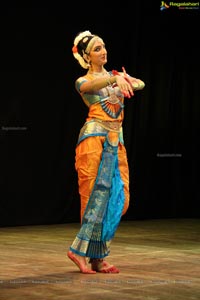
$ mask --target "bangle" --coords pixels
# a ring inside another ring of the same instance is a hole
[[[107,78],[106,81],[107,85],[111,86],[112,85],[109,78]]]

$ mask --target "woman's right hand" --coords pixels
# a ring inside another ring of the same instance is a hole
[[[125,97],[130,98],[134,95],[133,88],[133,87],[130,81],[122,75],[115,75],[116,79],[116,83],[120,91],[124,96]]]

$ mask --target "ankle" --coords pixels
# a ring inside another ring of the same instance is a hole
[[[103,262],[103,258],[90,258],[89,261],[89,263],[94,264],[98,264]]]

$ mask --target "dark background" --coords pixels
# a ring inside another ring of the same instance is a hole
[[[75,79],[85,72],[73,57],[71,50],[75,36],[79,31],[88,30],[99,35],[104,39],[108,53],[108,62],[106,66],[107,70],[126,68],[127,73],[143,80],[146,85],[143,91],[136,92],[134,98],[126,100],[124,127],[124,138],[127,150],[130,170],[130,186],[131,200],[129,209],[123,220],[158,218],[199,218],[199,204],[200,196],[198,183],[199,137],[200,89],[199,36],[200,15],[198,10],[181,11],[176,9],[160,10],[160,2],[153,4],[139,0],[127,2],[110,3],[108,10],[108,2],[78,3],[65,4],[58,2],[43,4],[17,3],[1,6],[0,15],[1,52],[0,127],[0,226],[10,226],[75,222],[79,221],[79,199],[76,173],[74,166],[75,148],[79,131],[85,120],[87,110],[74,87]]]

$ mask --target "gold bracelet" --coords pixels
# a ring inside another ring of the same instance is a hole
[[[112,85],[109,78],[107,78],[106,81],[107,85],[111,86]]]

